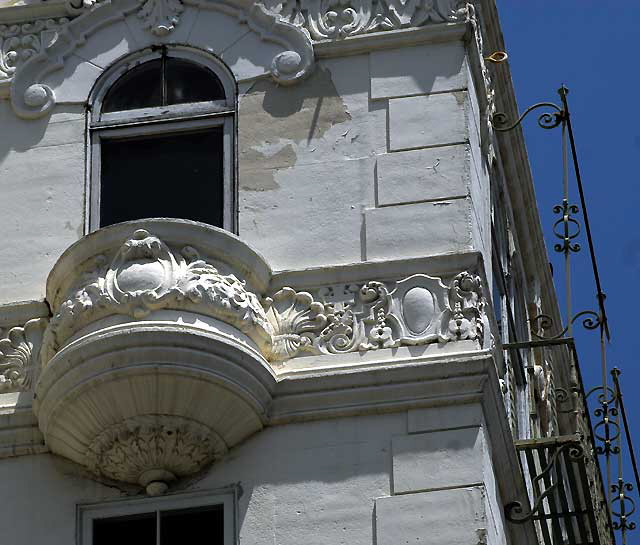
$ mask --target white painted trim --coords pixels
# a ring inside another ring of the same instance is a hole
[[[132,69],[147,62],[161,58],[161,51],[148,48],[136,52],[121,59],[102,74],[95,84],[89,98],[89,103],[92,107],[91,112],[91,122],[92,126],[101,121],[106,121],[113,117],[114,113],[102,114],[102,103],[107,93],[120,77]],[[187,60],[204,67],[211,71],[219,80],[224,88],[226,100],[211,102],[209,112],[221,112],[220,106],[226,103],[226,110],[233,112],[235,108],[235,81],[231,72],[223,63],[210,53],[206,53],[195,48],[183,46],[166,46],[170,57]],[[192,114],[193,105],[185,104],[171,107],[147,108],[143,110],[147,113],[156,111],[158,116],[163,115],[166,110],[178,112],[184,109],[186,115]],[[132,117],[126,118],[126,112],[120,112],[121,117],[129,120],[139,114],[141,110],[128,110]]]
[[[464,39],[470,30],[470,25],[465,22],[457,22],[428,25],[420,27],[414,27],[355,35],[338,40],[330,39],[314,42],[314,52],[317,58],[329,58],[360,54],[378,50],[398,48],[422,44],[439,43]]]
[[[90,158],[90,177],[87,189],[90,203],[89,212],[89,232],[95,231],[100,228],[100,220],[99,216],[100,206],[101,154],[101,142],[105,139],[129,138],[197,131],[222,126],[223,130],[223,225],[224,229],[233,232],[234,227],[233,194],[232,165],[233,159],[232,137],[234,130],[233,117],[228,115],[202,119],[184,120],[175,120],[170,122],[137,124],[132,126],[123,126],[113,125],[91,131],[89,148]]]

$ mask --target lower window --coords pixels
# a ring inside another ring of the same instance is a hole
[[[209,545],[233,545],[235,533],[235,490],[224,493],[212,495],[208,494],[169,496],[161,498],[128,500],[83,506],[79,506],[80,544],[85,545],[181,545],[188,543],[205,543]]]

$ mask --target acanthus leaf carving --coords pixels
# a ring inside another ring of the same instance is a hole
[[[171,32],[179,22],[179,16],[184,10],[184,6],[180,0],[144,0],[137,15],[144,23],[144,28],[148,30],[156,36],[165,36]]]
[[[166,483],[183,476],[195,473],[222,456],[227,450],[225,443],[218,435],[206,426],[194,420],[182,417],[163,415],[145,415],[127,419],[107,428],[95,438],[87,448],[85,454],[86,466],[97,476],[145,486],[151,494],[154,488],[148,486],[154,483]]]
[[[0,339],[0,393],[28,390],[32,385],[38,362],[38,356],[44,328],[47,324],[45,319],[38,318],[29,321],[22,327],[12,327],[4,337]]]

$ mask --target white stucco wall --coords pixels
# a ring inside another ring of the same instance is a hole
[[[319,59],[310,77],[287,88],[274,83],[257,70],[246,72],[240,60],[256,50],[255,39],[246,37],[234,43],[230,34],[220,47],[227,47],[223,56],[237,73],[249,77],[240,84],[238,138],[239,235],[267,257],[275,271],[373,260],[431,255],[478,249],[488,256],[488,179],[480,151],[477,105],[462,41],[404,47],[329,59]],[[0,248],[0,303],[43,298],[46,277],[57,257],[84,233],[87,165],[86,123],[83,105],[58,104],[50,117],[34,120],[18,119],[7,100],[0,100],[0,125],[7,136],[0,139],[0,229],[5,239]],[[101,47],[91,42],[81,47],[51,82],[57,82],[57,92],[74,101],[86,96],[97,75],[120,55],[137,45],[129,24],[118,37],[116,30],[100,30]],[[85,70],[82,58],[91,59],[91,66]],[[198,32],[195,20],[190,36]],[[273,52],[266,50],[265,63]]]
[[[58,106],[49,119],[26,121],[16,117],[8,101],[0,100],[0,230],[2,237],[0,244],[0,304],[19,301],[44,298],[46,277],[60,254],[83,234],[84,224],[85,163],[85,129],[84,108],[80,106]]]
[[[214,490],[238,484],[241,490],[238,506],[239,542],[254,545],[298,545],[303,541],[310,545],[340,544],[393,545],[406,540],[413,543],[441,545],[450,543],[476,545],[485,532],[491,545],[506,543],[501,521],[500,499],[497,494],[479,406],[469,405],[455,408],[429,409],[391,414],[336,419],[285,425],[268,428],[232,450],[203,477],[181,491]],[[0,481],[6,491],[11,490],[11,501],[5,502],[0,517],[3,529],[3,543],[65,545],[75,542],[77,505],[126,497],[115,488],[103,486],[81,475],[75,466],[50,454],[4,459],[0,463]]]

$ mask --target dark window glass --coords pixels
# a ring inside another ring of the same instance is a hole
[[[110,112],[149,107],[162,106],[162,98],[161,59],[156,59],[142,64],[128,71],[115,82],[109,90],[103,102],[103,112]]]
[[[166,89],[167,93],[166,104],[177,104],[218,100],[225,100],[224,88],[218,78],[209,70],[192,62],[169,57],[166,61]]]
[[[183,545],[191,543],[201,543],[206,540],[207,545],[224,545],[224,529],[223,506],[218,505],[204,508],[167,511],[160,513],[160,527],[161,545]]]
[[[141,108],[155,107],[176,104],[220,100],[226,99],[224,89],[220,81],[212,71],[193,62],[181,59],[164,56],[162,58],[146,62],[132,69],[119,78],[107,93],[103,102],[102,111],[106,113]]]
[[[223,131],[221,126],[204,131],[125,139],[103,139],[101,147],[101,168],[100,223],[101,227],[124,221],[154,217],[181,218],[204,222],[222,228],[223,215]]]
[[[93,520],[93,545],[156,545],[156,513],[146,513],[137,515],[100,519]]]

